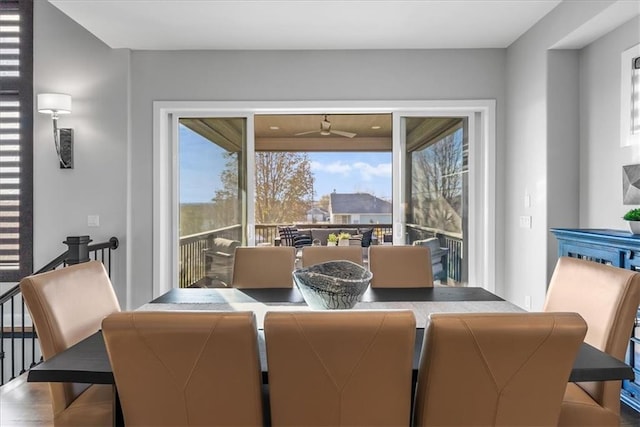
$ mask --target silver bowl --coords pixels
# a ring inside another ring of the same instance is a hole
[[[358,302],[366,290],[372,277],[372,272],[357,264],[346,260],[335,260],[321,263],[293,271],[293,278],[308,306],[313,309],[350,309]]]

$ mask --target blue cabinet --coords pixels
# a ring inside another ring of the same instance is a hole
[[[558,240],[558,255],[580,258],[611,265],[622,268],[640,271],[640,235],[634,235],[626,231],[602,229],[561,229],[557,228],[551,230]],[[640,412],[640,310],[639,310],[634,327],[625,359],[626,363],[633,367],[635,375],[635,380],[624,380],[622,385],[621,400],[636,410]]]

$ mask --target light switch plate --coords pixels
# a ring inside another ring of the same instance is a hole
[[[519,224],[520,228],[526,228],[530,229],[532,226],[532,217],[530,216],[520,216],[519,220]]]
[[[99,227],[99,215],[88,215],[88,218],[87,223],[88,227]]]

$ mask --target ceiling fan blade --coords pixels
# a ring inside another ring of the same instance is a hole
[[[295,134],[294,135],[296,136],[300,136],[314,133],[318,133],[321,131],[319,130],[315,130],[311,131],[308,131]]]
[[[338,130],[333,130],[333,128],[330,132],[330,133],[340,135],[345,137],[352,138],[356,136],[357,134],[355,133]]]

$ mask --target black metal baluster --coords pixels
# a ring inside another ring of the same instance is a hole
[[[14,301],[15,297],[13,295],[10,300],[11,308],[11,323],[10,327],[11,359],[11,376],[10,380],[13,380],[15,377],[15,361],[16,357],[15,352],[15,340],[14,336],[15,330],[15,306]]]
[[[4,302],[0,306],[0,365],[0,385],[4,384],[5,359],[4,346],[5,335],[4,330]]]
[[[25,344],[26,340],[25,327],[25,311],[24,313],[25,307],[24,301],[21,297],[21,336],[22,364],[20,374],[26,372],[25,360],[26,358],[26,351]]]

